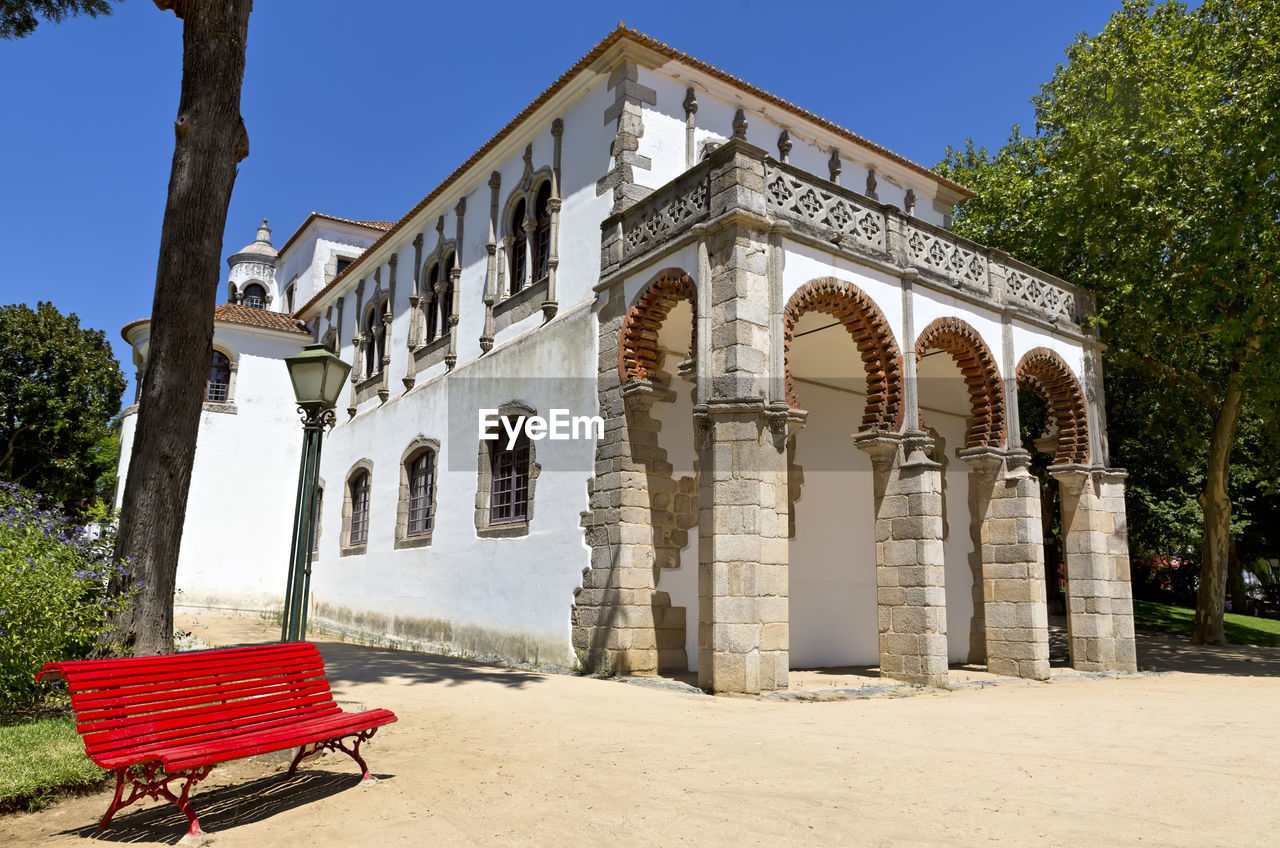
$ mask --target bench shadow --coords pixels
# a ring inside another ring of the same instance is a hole
[[[281,773],[236,783],[213,787],[203,791],[198,787],[192,792],[192,803],[203,830],[213,835],[245,825],[261,821],[289,809],[320,800],[359,787],[360,774],[303,770],[292,775]],[[56,835],[78,836],[105,842],[177,844],[188,831],[186,816],[173,803],[149,803],[149,807],[121,810],[104,830],[98,831],[96,823],[63,831]],[[377,778],[386,779],[394,776],[377,774]]]

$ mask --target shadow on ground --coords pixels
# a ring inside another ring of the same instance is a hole
[[[1241,676],[1280,676],[1280,648],[1247,645],[1201,646],[1191,645],[1188,637],[1139,630],[1136,635],[1139,670],[1144,671],[1174,671],[1190,673]]]
[[[349,790],[356,791],[361,775],[307,770],[292,775],[281,773],[241,782],[192,791],[192,803],[203,830],[216,836],[219,832],[266,819],[286,810],[304,805]],[[184,814],[170,802],[141,809],[127,809],[117,814],[106,829],[99,831],[95,824],[63,831],[58,835],[72,835],[107,842],[176,844],[187,833],[188,823]],[[392,775],[374,775],[381,780]]]

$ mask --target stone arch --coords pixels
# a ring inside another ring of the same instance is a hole
[[[658,330],[677,301],[684,299],[689,301],[695,317],[690,343],[689,358],[694,358],[697,345],[697,300],[696,287],[691,277],[680,268],[668,268],[662,270],[642,288],[625,316],[619,342],[619,371],[623,386],[634,380],[647,380],[651,370],[656,370],[658,363]]]
[[[1046,402],[1058,431],[1057,450],[1053,461],[1054,465],[1078,464],[1087,465],[1090,459],[1086,401],[1079,382],[1067,364],[1058,353],[1043,347],[1037,347],[1027,352],[1017,366],[1016,377],[1019,388],[1034,391]]]
[[[824,312],[837,319],[852,337],[863,361],[867,382],[867,402],[859,430],[898,430],[902,420],[902,356],[884,313],[868,295],[852,284],[829,276],[805,282],[788,300],[783,314],[784,328],[785,385],[787,401],[792,408],[800,408],[790,369],[790,352],[795,324],[803,314],[812,311]]]
[[[1002,380],[993,354],[976,330],[964,321],[953,317],[942,317],[931,322],[917,337],[915,352],[917,363],[929,349],[945,350],[960,368],[968,390],[971,404],[969,427],[964,448],[989,447],[1000,449],[1004,447],[1006,436],[1006,420]]]

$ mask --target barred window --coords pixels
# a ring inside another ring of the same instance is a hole
[[[212,354],[212,358],[208,381],[206,387],[205,402],[216,403],[227,403],[231,373],[230,360],[222,351],[214,350]]]
[[[368,535],[369,513],[370,473],[361,469],[350,481],[351,495],[351,514],[348,544],[352,546],[366,543]]]
[[[433,524],[433,503],[436,455],[434,451],[426,450],[412,462],[409,473],[409,501],[407,535],[411,536],[424,535],[431,532]]]
[[[529,440],[522,430],[512,449],[495,449],[492,454],[491,465],[491,492],[489,523],[494,524],[526,521],[528,516],[530,451]]]

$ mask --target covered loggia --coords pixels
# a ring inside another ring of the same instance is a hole
[[[878,617],[874,479],[871,458],[855,446],[852,438],[858,431],[882,427],[896,415],[899,358],[894,340],[878,307],[852,283],[829,279],[807,283],[789,300],[784,318],[789,403],[807,413],[804,427],[794,435],[789,447],[790,540],[789,544],[790,662],[792,668],[880,665]]]

